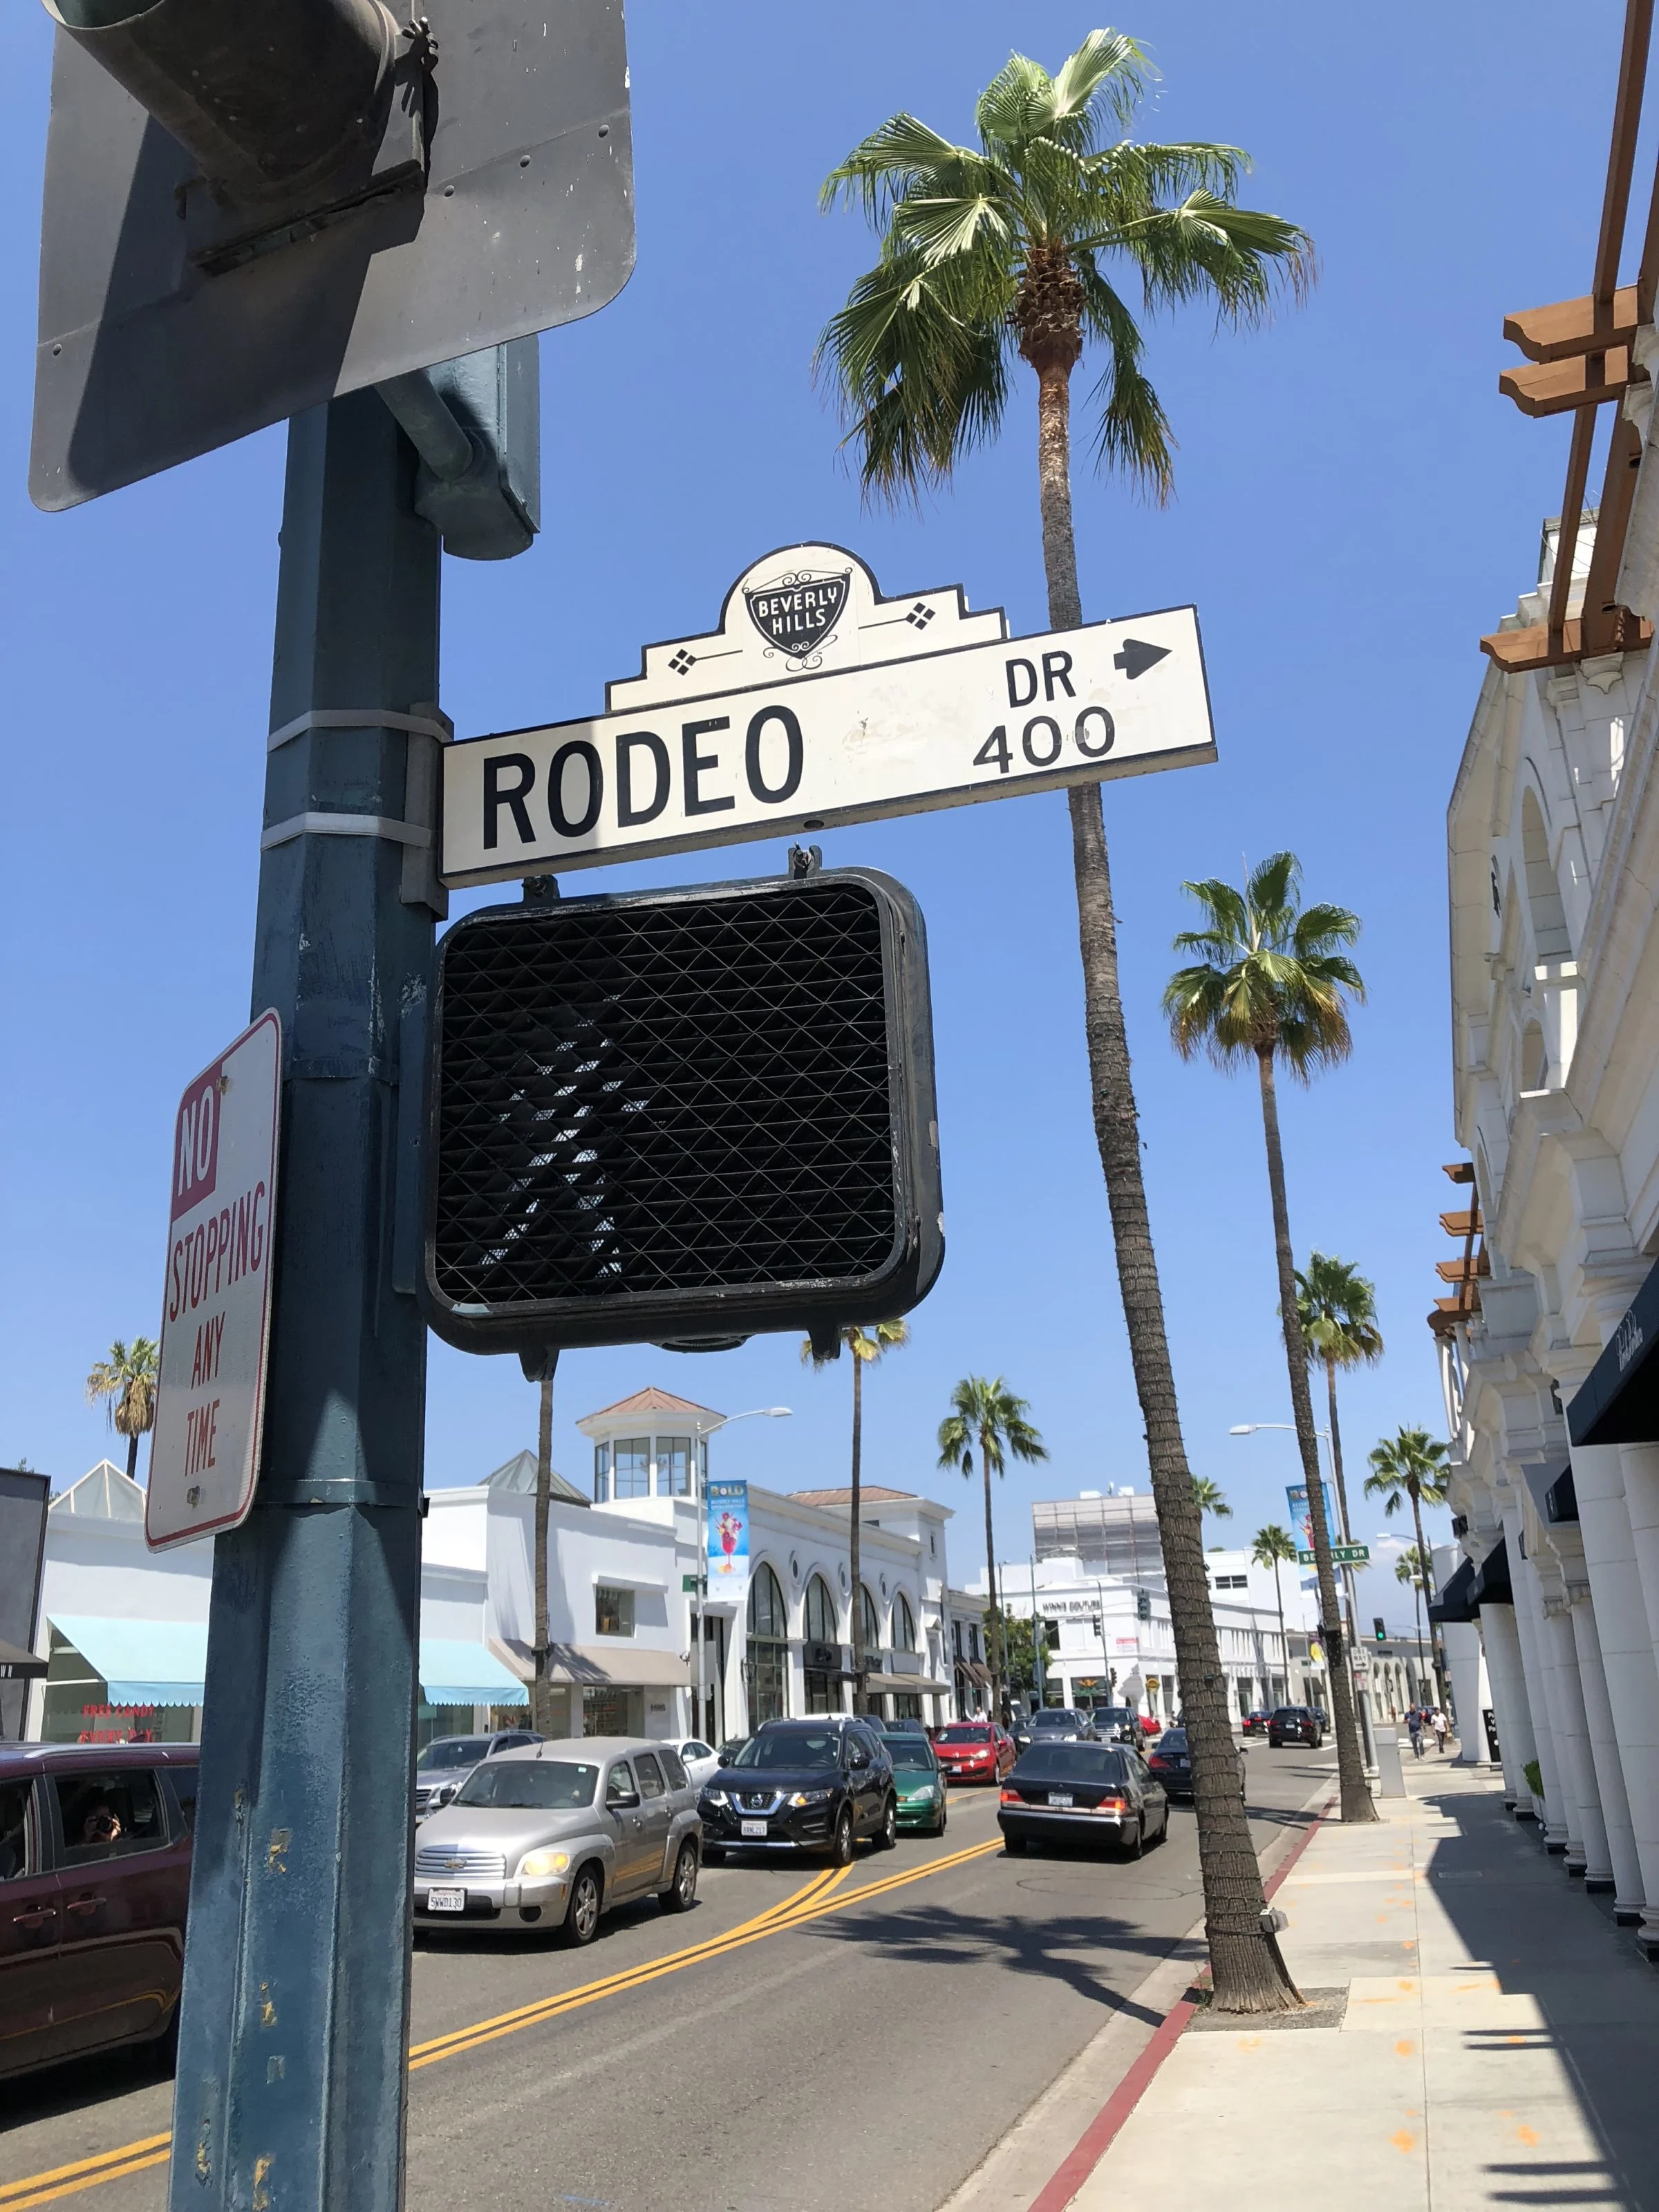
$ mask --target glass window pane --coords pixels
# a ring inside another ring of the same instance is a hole
[[[821,1577],[814,1576],[808,1586],[805,1615],[805,1633],[809,1641],[829,1644],[838,1642],[834,1604],[828,1586]]]
[[[657,1471],[657,1495],[661,1496],[689,1496],[691,1492],[691,1438],[671,1436],[656,1438]]]
[[[662,1771],[656,1756],[647,1752],[635,1754],[633,1763],[638,1778],[641,1796],[647,1799],[658,1798],[665,1794],[665,1784]]]
[[[650,1495],[649,1462],[651,1444],[647,1437],[617,1440],[614,1448],[614,1497],[617,1499],[642,1498]]]
[[[593,1496],[596,1503],[607,1503],[610,1493],[610,1446],[605,1443],[595,1446],[594,1459]]]
[[[625,1761],[618,1761],[612,1768],[607,1779],[605,1793],[607,1804],[613,1802],[618,1798],[635,1795],[633,1777],[629,1765]]]
[[[30,1785],[26,1782],[11,1782],[0,1785],[0,1883],[14,1879],[28,1870],[27,1832]]]
[[[600,1636],[630,1637],[635,1634],[635,1594],[632,1589],[600,1584],[595,1588],[595,1631]]]
[[[866,1652],[878,1650],[881,1643],[878,1616],[874,1600],[867,1588],[860,1587],[860,1617],[863,1647]]]
[[[72,1866],[163,1847],[167,1838],[155,1776],[145,1770],[129,1768],[100,1774],[63,1773],[53,1777],[67,1860]]]
[[[914,1619],[908,1600],[901,1592],[895,1598],[893,1618],[893,1645],[896,1650],[908,1652],[915,1650],[915,1632]]]

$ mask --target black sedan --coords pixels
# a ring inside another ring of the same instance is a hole
[[[1323,1740],[1322,1715],[1308,1706],[1280,1706],[1270,1714],[1267,1729],[1267,1739],[1270,1748],[1279,1748],[1288,1743],[1304,1744],[1313,1749],[1320,1749]]]
[[[1042,1708],[1014,1723],[1012,1731],[1018,1752],[1023,1753],[1035,1741],[1091,1741],[1100,1740],[1089,1714],[1074,1708]]]
[[[1035,1839],[1110,1841],[1135,1858],[1149,1842],[1163,1841],[1168,1829],[1169,1796],[1138,1753],[1129,1747],[1085,1742],[1036,1742],[1023,1754],[1002,1784],[998,1815],[1007,1852],[1018,1856]]]
[[[1161,1783],[1170,1799],[1191,1800],[1194,1795],[1189,1741],[1184,1727],[1166,1729],[1158,1743],[1147,1753],[1146,1764],[1152,1774]],[[1246,1759],[1243,1752],[1236,1750],[1240,1797],[1246,1795]]]
[[[878,1849],[892,1849],[896,1835],[897,1796],[891,1756],[876,1731],[849,1719],[826,1717],[811,1721],[769,1722],[744,1743],[732,1765],[720,1766],[701,1793],[698,1807],[703,1833],[703,1859],[717,1864],[731,1850],[782,1854],[825,1850],[836,1866],[851,1864],[856,1840],[870,1838]]]

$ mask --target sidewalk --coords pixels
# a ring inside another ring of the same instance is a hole
[[[1345,2212],[1462,2212],[1474,2207],[1595,2205],[1659,2212],[1659,1976],[1601,1910],[1503,1809],[1500,1784],[1432,1759],[1406,1762],[1407,1800],[1381,1801],[1379,1826],[1321,1826],[1278,1891],[1286,1959],[1303,1991],[1332,1998],[1312,2025],[1224,2026],[1197,2014],[1176,2040],[1071,2203],[1074,2212],[1120,2212],[1126,2203],[1264,2212],[1335,2198]]]

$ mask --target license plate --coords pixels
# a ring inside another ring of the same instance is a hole
[[[1060,1808],[1072,1808],[1075,1803],[1073,1794],[1051,1792],[1048,1794],[1047,1802],[1050,1807]]]
[[[427,1909],[428,1912],[465,1912],[466,1893],[464,1887],[429,1887],[427,1895]]]
[[[741,1832],[744,1837],[764,1838],[768,1832],[768,1824],[764,1819],[756,1820],[745,1819],[741,1821]]]

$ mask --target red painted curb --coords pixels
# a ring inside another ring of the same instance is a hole
[[[1029,2207],[1029,2212],[1062,2212],[1103,2157],[1178,2039],[1197,2007],[1184,1997],[1171,2008],[1071,2152]],[[1264,1887],[1264,1895],[1270,1899],[1315,1836],[1335,1801],[1332,1798],[1318,1813]]]

